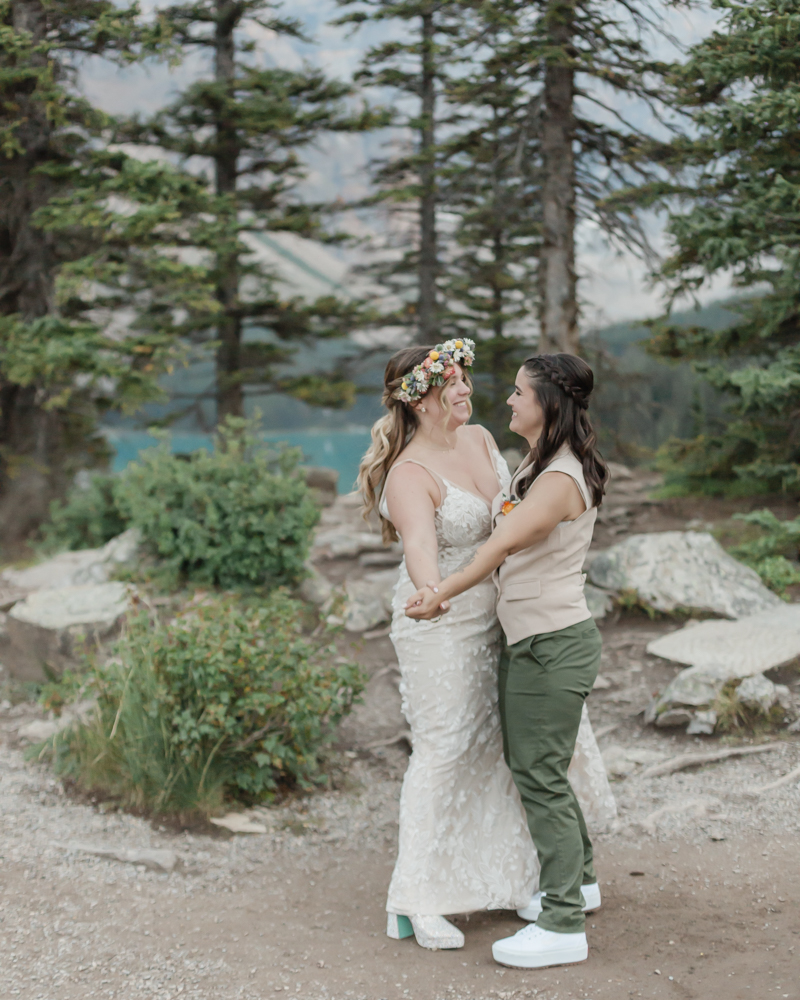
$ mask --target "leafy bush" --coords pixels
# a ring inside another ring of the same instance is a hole
[[[312,531],[320,515],[298,465],[302,453],[296,449],[272,449],[254,435],[252,422],[230,418],[216,436],[214,452],[199,450],[184,459],[171,455],[167,442],[141,453],[139,461],[128,466],[115,489],[116,503],[129,525],[139,527],[146,542],[176,584],[182,578],[199,584],[229,587],[294,584],[303,577]]]
[[[300,632],[302,605],[277,589],[268,598],[247,604],[228,596],[191,605],[171,624],[154,623],[144,609],[130,621],[108,664],[90,666],[90,689],[97,695],[97,711],[93,720],[54,738],[49,745],[57,771],[84,789],[116,798],[124,805],[158,813],[213,812],[229,797],[254,801],[270,796],[281,780],[307,787],[325,780],[320,755],[337,723],[347,712],[365,683],[358,667],[338,657],[329,632],[307,638]]]
[[[64,501],[53,501],[50,508],[50,520],[42,527],[43,547],[46,551],[69,550],[99,547],[125,530],[128,523],[118,508],[114,494],[117,477],[110,475],[94,474],[86,487],[74,486]]]
[[[756,531],[753,536],[729,548],[731,555],[755,569],[761,576],[765,584],[779,594],[785,596],[787,587],[800,583],[800,568],[786,557],[797,559],[800,548],[800,517],[782,522],[768,508],[746,514],[736,514],[734,518],[754,527]]]

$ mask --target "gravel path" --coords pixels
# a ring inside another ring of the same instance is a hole
[[[410,942],[390,942],[383,935],[383,901],[394,852],[398,787],[407,756],[397,748],[349,757],[341,788],[257,813],[269,826],[267,835],[240,836],[175,833],[121,813],[106,814],[66,796],[44,766],[24,762],[21,752],[7,745],[0,753],[0,996],[58,1000],[110,997],[196,998],[200,1000],[271,997],[454,1000],[533,996],[546,1000],[568,997],[671,996],[715,998],[742,996],[797,996],[797,987],[787,979],[796,935],[800,887],[792,860],[800,843],[800,793],[796,781],[757,799],[742,796],[742,787],[763,784],[800,763],[800,741],[789,739],[779,751],[649,780],[634,773],[615,785],[620,807],[620,829],[597,839],[605,906],[592,920],[589,963],[535,974],[496,968],[488,952],[491,940],[520,926],[513,914],[497,913],[458,918],[469,939],[464,952],[427,953]],[[55,846],[76,841],[105,847],[172,849],[180,864],[169,875]],[[650,734],[627,742],[632,751],[664,752],[671,742]],[[640,824],[657,809],[690,801],[703,807],[663,813],[652,836]]]

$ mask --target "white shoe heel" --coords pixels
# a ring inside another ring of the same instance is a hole
[[[430,950],[446,950],[464,948],[465,938],[461,931],[442,916],[420,915],[407,916],[389,913],[387,917],[387,936],[397,941],[413,935],[420,946]]]

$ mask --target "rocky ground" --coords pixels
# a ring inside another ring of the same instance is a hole
[[[39,714],[32,704],[0,704],[0,996],[57,1000],[103,997],[216,1000],[285,997],[300,1000],[480,1000],[535,997],[539,1000],[645,997],[709,1000],[800,996],[795,952],[800,950],[800,875],[795,862],[800,845],[800,775],[773,785],[800,766],[800,736],[786,732],[722,740],[644,725],[643,710],[681,668],[646,652],[647,642],[682,626],[679,620],[613,613],[601,623],[604,639],[602,681],[590,698],[589,711],[613,777],[620,815],[616,830],[596,837],[604,905],[589,921],[590,957],[585,964],[536,972],[500,969],[491,961],[490,942],[522,925],[512,912],[456,917],[468,940],[464,951],[432,953],[385,937],[384,901],[396,843],[397,800],[407,758],[393,650],[382,625],[345,640],[372,676],[364,702],[341,729],[334,788],[248,814],[266,833],[237,835],[213,828],[173,830],[69,796],[44,765],[25,761],[19,731]],[[632,531],[684,528],[689,514],[703,522],[726,512],[648,503],[650,481],[640,476],[613,494],[597,539],[603,548]],[[384,571],[378,559],[328,553],[317,562],[334,583]],[[669,773],[651,773],[682,754],[765,746],[771,749]],[[353,520],[354,508],[339,504],[328,511],[322,529],[332,532]],[[166,851],[131,855],[136,864],[90,853],[97,849]],[[787,668],[779,679],[797,690],[798,673]]]

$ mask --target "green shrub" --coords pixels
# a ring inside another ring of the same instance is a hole
[[[128,466],[115,489],[116,504],[130,525],[137,527],[173,584],[184,580],[222,588],[294,584],[303,577],[313,528],[320,514],[298,465],[301,456],[298,449],[272,449],[252,434],[252,423],[230,418],[217,434],[214,451],[199,450],[184,459],[171,455],[167,441],[142,453],[138,461]]]
[[[114,492],[118,478],[112,475],[94,474],[86,487],[73,486],[65,501],[53,501],[50,508],[50,520],[42,527],[43,548],[48,551],[70,550],[99,547],[125,530],[128,525],[117,505]]]
[[[320,755],[338,723],[363,687],[364,680],[358,667],[337,656],[330,631],[310,638],[302,635],[300,621],[304,606],[277,589],[266,599],[245,604],[232,597],[212,598],[188,608],[170,624],[154,623],[144,610],[131,619],[108,664],[90,666],[90,687],[98,698],[95,718],[54,738],[48,746],[59,774],[73,779],[83,789],[115,798],[125,805],[159,813],[213,812],[229,797],[253,801],[268,798],[282,780],[306,787],[325,781]]]
[[[730,554],[756,570],[766,585],[780,595],[785,596],[787,587],[800,583],[800,569],[786,557],[797,559],[800,546],[800,517],[782,522],[768,508],[749,513],[734,515],[734,519],[745,523],[754,529],[754,535],[728,548]]]

